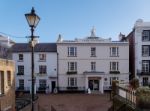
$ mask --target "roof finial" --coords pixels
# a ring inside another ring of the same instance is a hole
[[[95,31],[97,30],[95,28],[94,25],[91,31],[91,37],[96,37]]]

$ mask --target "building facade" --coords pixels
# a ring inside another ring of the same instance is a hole
[[[16,42],[13,41],[7,37],[0,35],[0,58],[7,59],[12,59],[11,50],[11,46]]]
[[[60,34],[57,41],[58,63],[58,82],[59,90],[61,91],[80,90],[85,91],[89,88],[93,91],[99,91],[103,94],[104,90],[108,90],[111,88],[112,80],[117,80],[121,83],[124,84],[128,84],[129,80],[129,46],[128,42],[111,41],[111,39],[104,39],[95,35],[95,31],[93,28],[90,36],[83,39],[67,40],[63,40]]]
[[[14,78],[15,67],[14,62],[11,60],[4,59],[0,59],[0,111],[15,111],[15,76]]]
[[[54,43],[39,43],[35,46],[34,51],[34,59],[35,69],[34,67],[35,73],[35,87],[36,91],[41,92],[52,92],[55,90],[53,89],[57,87],[57,53],[56,44]],[[13,59],[16,63],[16,68],[15,66],[16,72],[16,91],[31,91],[31,48],[30,48],[28,43],[17,43],[12,47],[13,55]]]
[[[142,86],[146,86],[150,85],[150,22],[145,22],[141,19],[140,19],[136,21],[133,29],[127,37],[129,41],[130,51],[130,71],[133,76],[132,77],[138,78],[140,83]]]

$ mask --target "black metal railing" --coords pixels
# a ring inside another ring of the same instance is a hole
[[[113,74],[120,74],[120,71],[111,71],[108,73]]]
[[[73,74],[77,74],[77,71],[67,71],[66,75],[67,74],[69,75]]]
[[[24,75],[24,73],[18,72],[17,75]]]

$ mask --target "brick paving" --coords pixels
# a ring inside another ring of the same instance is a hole
[[[42,110],[40,111],[108,111],[108,109],[111,105],[111,101],[109,99],[109,95],[107,94],[76,94],[50,94],[44,95],[46,94],[40,94],[39,96],[38,103],[40,107],[40,110],[42,107]]]

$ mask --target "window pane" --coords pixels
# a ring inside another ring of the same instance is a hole
[[[45,61],[46,59],[46,54],[39,54],[39,60]]]
[[[142,46],[142,56],[149,56],[149,46]]]
[[[142,61],[142,72],[149,72],[149,61]]]
[[[7,85],[10,86],[11,86],[11,71],[7,71]]]
[[[44,65],[40,65],[39,68],[39,73],[42,74],[46,74],[47,72],[47,67]]]
[[[77,56],[77,48],[75,47],[68,47],[68,56]]]
[[[149,30],[144,30],[142,34],[142,40],[145,41],[149,41]]]
[[[19,54],[19,60],[23,60],[23,54]]]
[[[96,56],[96,49],[97,48],[93,47],[91,49],[91,56]]]

